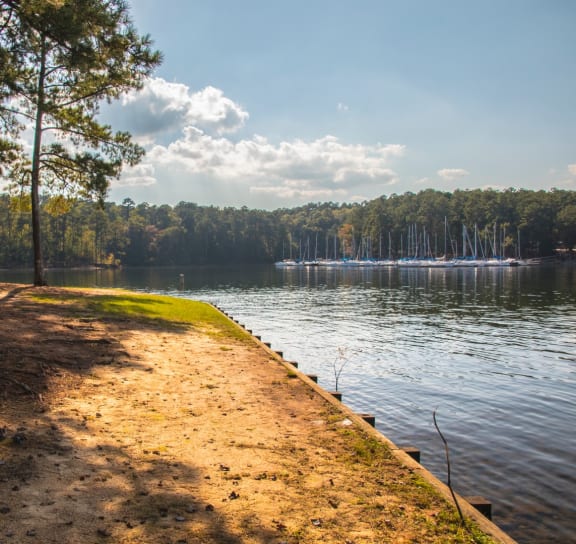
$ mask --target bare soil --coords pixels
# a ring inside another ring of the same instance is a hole
[[[349,418],[292,373],[259,344],[211,335],[190,325],[168,327],[140,320],[83,316],[62,305],[34,302],[29,293],[61,293],[59,289],[35,289],[0,283],[0,543],[298,543],[473,542],[472,538],[455,524],[452,506],[422,488],[414,473],[383,448],[372,443]]]

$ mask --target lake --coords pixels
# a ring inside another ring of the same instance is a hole
[[[73,270],[48,271],[48,282],[53,285],[119,287],[156,292],[214,302],[282,353],[286,359],[298,362],[301,372],[318,375],[319,384],[329,390],[335,389],[337,376],[344,403],[356,411],[374,414],[377,428],[398,445],[413,445],[421,450],[421,463],[445,482],[447,477],[444,447],[432,420],[435,410],[440,429],[449,443],[452,487],[462,495],[482,495],[493,503],[493,520],[520,543],[576,542],[576,432],[576,265],[560,264],[511,268],[441,269],[379,268],[334,269],[317,267],[284,269],[266,266],[175,269]],[[31,282],[31,272],[0,271],[0,281]],[[179,289],[179,275],[184,274],[184,289]]]

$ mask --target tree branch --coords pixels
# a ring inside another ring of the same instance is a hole
[[[444,444],[445,450],[446,459],[447,467],[447,485],[449,489],[457,509],[463,527],[467,528],[467,526],[462,512],[459,503],[451,485],[451,473],[449,452],[448,445],[447,441],[441,432],[437,423],[436,416],[436,409],[433,412],[433,419],[435,427],[438,433]]]
[[[21,116],[33,121],[35,117],[19,110],[13,109],[8,107],[4,107],[0,106],[0,110],[2,110],[12,114]]]

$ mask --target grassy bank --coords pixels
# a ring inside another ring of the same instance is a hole
[[[91,317],[131,319],[141,321],[155,321],[169,327],[185,324],[198,328],[209,334],[228,335],[236,339],[246,339],[246,334],[237,327],[225,316],[207,303],[193,300],[160,295],[140,294],[122,290],[115,291],[111,294],[101,294],[100,290],[74,289],[68,289],[56,295],[52,293],[32,292],[29,297],[39,303],[57,305],[77,315]]]

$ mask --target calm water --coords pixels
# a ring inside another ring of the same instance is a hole
[[[450,447],[452,484],[461,495],[481,495],[493,501],[493,520],[520,543],[576,542],[576,433],[576,266],[561,265],[502,269],[277,269],[270,267],[199,269],[159,269],[108,271],[53,271],[48,278],[52,285],[128,287],[205,300],[218,304],[300,366],[301,371],[318,375],[320,385],[334,390],[336,373],[340,368],[339,386],[344,402],[354,410],[375,414],[377,428],[399,445],[414,445],[422,451],[422,463],[445,482],[446,475],[443,445],[433,425],[433,410]],[[30,275],[0,271],[0,281],[31,281]],[[177,291],[179,273],[185,273],[185,290]]]

